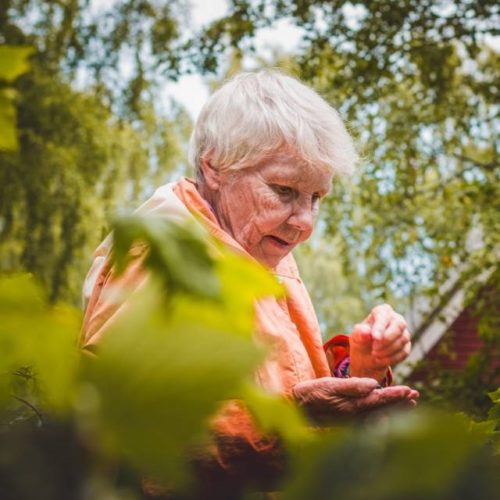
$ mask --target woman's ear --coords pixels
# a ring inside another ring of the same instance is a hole
[[[201,172],[204,180],[208,188],[214,191],[218,190],[220,185],[220,172],[213,167],[209,159],[205,158],[201,158],[200,165]]]

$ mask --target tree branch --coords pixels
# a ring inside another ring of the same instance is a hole
[[[32,404],[28,401],[18,396],[13,396],[15,399],[29,407],[36,415],[38,419],[38,425],[39,427],[43,425],[43,417],[40,411]]]

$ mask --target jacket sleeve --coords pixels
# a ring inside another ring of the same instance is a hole
[[[143,287],[148,281],[149,274],[142,265],[147,253],[146,247],[142,245],[137,245],[130,250],[129,255],[130,261],[122,274],[117,275],[109,257],[105,258],[97,273],[91,268],[86,280],[86,285],[90,277],[92,281],[92,285],[89,291],[80,338],[80,344],[83,349],[93,351],[103,335],[127,309],[129,303],[124,298]]]
[[[348,377],[349,369],[349,338],[347,335],[337,334],[324,344],[324,348],[332,376],[337,377]],[[393,381],[392,369],[389,367],[381,384],[385,387],[391,385]]]

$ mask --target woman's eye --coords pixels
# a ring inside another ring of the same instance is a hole
[[[313,207],[317,207],[319,204],[321,200],[321,196],[317,193],[314,193],[312,196],[312,205]]]
[[[277,194],[287,196],[293,194],[293,189],[287,186],[278,185],[274,185],[273,188]]]

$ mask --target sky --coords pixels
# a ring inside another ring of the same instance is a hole
[[[181,78],[176,83],[172,82],[164,86],[162,98],[167,102],[171,96],[184,106],[194,122],[197,117],[203,105],[209,96],[209,89],[200,75],[189,75]],[[285,51],[292,51],[298,44],[302,35],[302,30],[286,21],[275,23],[273,27],[259,30],[255,41],[258,53],[265,56],[270,47],[278,47]],[[224,15],[228,8],[227,0],[190,0],[191,8],[191,21],[194,30]]]
[[[199,74],[182,76],[178,82],[170,82],[165,84],[161,95],[161,100],[166,109],[170,109],[170,99],[173,98],[185,108],[194,122],[210,93],[208,86]],[[254,41],[259,56],[265,56],[271,52],[270,48],[279,48],[281,52],[292,52],[299,42],[303,34],[303,30],[285,19],[274,23],[272,28],[259,29]],[[190,27],[194,31],[216,19],[224,16],[228,10],[228,0],[185,0],[191,7],[189,21]],[[115,0],[91,0],[90,7],[92,13],[98,13],[109,6]],[[121,71],[126,75],[132,68],[132,60],[125,57],[122,63]]]
[[[173,82],[165,85],[162,94],[163,101],[167,102],[169,98],[173,98],[184,106],[193,120],[195,121],[204,103],[210,94],[207,86],[200,75],[187,75],[180,78],[178,82]],[[213,20],[224,15],[227,9],[227,4],[226,0],[190,0],[191,8],[191,19],[194,30]]]

